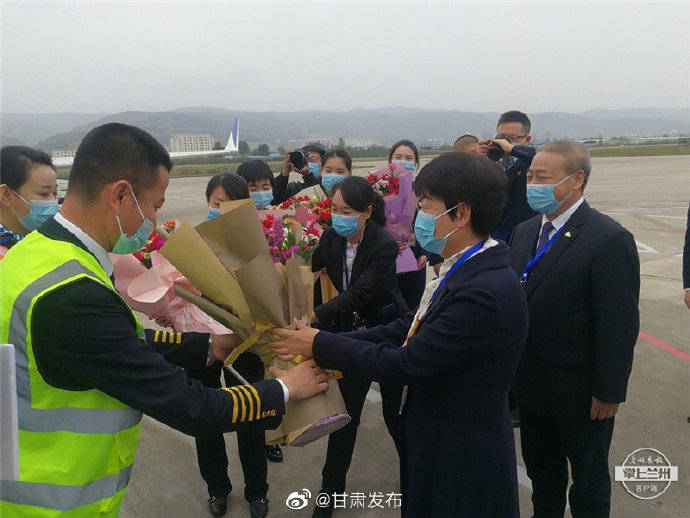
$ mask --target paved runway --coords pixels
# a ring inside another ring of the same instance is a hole
[[[664,494],[653,500],[639,500],[628,494],[620,482],[613,482],[612,516],[629,517],[655,516],[674,517],[690,516],[689,392],[690,356],[690,312],[682,303],[681,256],[690,191],[690,156],[593,158],[593,172],[584,196],[594,207],[611,215],[634,233],[642,261],[641,324],[642,334],[637,344],[627,400],[619,409],[610,456],[611,473],[635,448],[652,447],[664,453],[672,464],[679,467],[679,481],[671,484]],[[121,516],[154,518],[208,516],[205,486],[198,472],[193,439],[145,417],[137,460]],[[381,414],[380,397],[373,384],[363,412],[356,448],[348,480],[348,493],[396,493],[398,485],[398,464],[392,440],[388,437]],[[322,440],[303,448],[284,448],[285,461],[281,464],[269,464],[270,502],[269,516],[310,516],[311,505],[302,510],[291,510],[284,504],[289,493],[307,488],[314,493],[318,491],[326,441]],[[205,216],[207,206],[203,195],[207,178],[172,179],[161,217],[201,222]],[[229,473],[234,486],[227,516],[248,516],[248,508],[243,499],[244,484],[238,458],[235,434],[226,434],[226,440],[230,464]],[[516,433],[521,515],[531,516],[530,487],[519,452],[519,438]],[[338,510],[335,515],[364,517],[395,516],[399,512],[387,505],[384,497],[383,509]],[[361,161],[358,174],[379,164]]]

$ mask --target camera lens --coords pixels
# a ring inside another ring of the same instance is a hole
[[[501,159],[503,157],[504,153],[501,147],[495,144],[493,144],[488,148],[487,152],[487,156],[490,160],[497,161]]]
[[[290,153],[289,160],[292,165],[296,168],[294,169],[300,170],[304,168],[307,163],[308,157],[306,153],[301,148]]]

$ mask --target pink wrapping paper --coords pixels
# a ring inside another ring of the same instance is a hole
[[[226,334],[231,332],[204,313],[194,305],[175,295],[173,289],[178,285],[185,287],[198,294],[198,290],[164,257],[155,250],[151,255],[152,268],[148,269],[132,255],[111,255],[114,267],[115,287],[131,308],[144,314],[167,327],[171,327],[178,332],[200,332],[216,334]]]

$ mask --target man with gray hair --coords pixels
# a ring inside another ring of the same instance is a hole
[[[633,358],[633,350],[639,330],[639,260],[633,235],[613,219],[591,208],[582,196],[591,171],[590,156],[583,146],[575,142],[557,141],[541,147],[532,162],[527,175],[527,199],[532,209],[541,214],[516,227],[510,241],[514,269],[521,278],[527,295],[530,317],[529,332],[517,376],[522,453],[533,488],[532,499],[535,517],[564,516],[569,462],[573,480],[568,495],[573,516],[609,517],[611,486],[608,465],[608,454],[618,405],[624,401]]]

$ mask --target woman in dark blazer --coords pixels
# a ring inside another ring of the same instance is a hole
[[[383,200],[362,177],[349,177],[334,188],[332,207],[333,227],[325,231],[313,255],[311,268],[315,271],[325,270],[339,295],[315,308],[314,325],[331,332],[339,332],[372,327],[389,322],[408,310],[396,287],[395,271],[398,249],[395,242],[384,228],[385,217]],[[327,456],[323,471],[322,491],[329,493],[344,493],[346,476],[352,458],[361,411],[371,383],[370,378],[351,373],[339,380],[339,386],[352,421],[345,427],[329,436]],[[400,421],[398,414],[400,385],[395,383],[383,383],[381,389],[384,418],[397,447]],[[317,508],[313,516],[330,516],[332,508]]]
[[[438,278],[427,285],[418,311],[385,326],[338,335],[301,326],[295,331],[277,330],[281,339],[272,346],[283,359],[297,353],[314,358],[320,366],[383,382],[401,382],[407,386],[403,393],[403,428],[401,466],[403,485],[403,515],[408,516],[510,517],[519,515],[514,441],[508,410],[508,392],[526,338],[528,315],[524,290],[512,269],[508,246],[489,237],[501,217],[505,196],[505,177],[498,167],[484,158],[449,153],[433,160],[420,171],[415,187],[422,203],[415,225],[416,238],[425,249],[439,254],[445,259]]]

